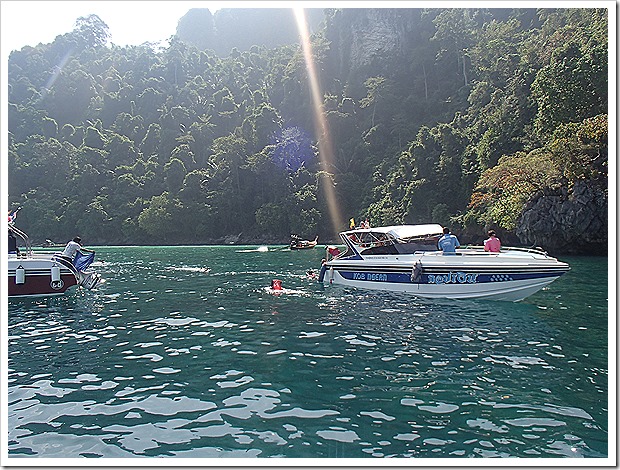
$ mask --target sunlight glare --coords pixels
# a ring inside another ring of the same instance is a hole
[[[313,59],[310,37],[303,7],[293,9],[299,33],[309,81],[313,106],[313,114],[315,129],[317,136],[319,151],[319,160],[324,169],[330,174],[333,167],[333,148],[325,115],[323,108],[323,101],[319,83],[318,76]],[[335,233],[340,232],[343,228],[342,220],[338,205],[333,181],[323,185],[325,196],[330,214],[333,229]]]
[[[50,77],[41,91],[41,98],[39,99],[44,99],[47,95],[56,81],[72,54],[73,48],[67,51],[61,60],[59,64],[55,66]]]

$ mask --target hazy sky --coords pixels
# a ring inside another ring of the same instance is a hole
[[[155,42],[166,40],[175,34],[178,21],[190,8],[207,8],[213,13],[222,8],[242,7],[247,8],[291,8],[295,6],[319,8],[335,7],[418,6],[426,1],[333,0],[303,1],[281,0],[277,1],[183,0],[134,0],[130,1],[112,0],[105,1],[7,0],[0,0],[1,39],[2,57],[6,59],[11,51],[20,49],[25,46],[35,46],[41,43],[50,43],[59,35],[72,31],[77,18],[91,14],[97,14],[109,27],[112,42],[120,46],[137,45],[147,42]],[[454,1],[447,4],[459,5]]]
[[[0,0],[1,37],[2,57],[6,58],[11,51],[18,50],[27,45],[35,46],[41,43],[50,43],[59,35],[72,31],[77,18],[91,14],[97,14],[109,27],[112,42],[120,46],[137,45],[147,42],[155,42],[166,40],[176,32],[178,20],[191,8],[207,8],[213,13],[220,8],[239,7],[252,8],[271,7],[290,8],[294,6],[301,6],[318,8],[331,7],[416,7],[433,5],[438,7],[471,6],[477,3],[487,7],[509,6],[517,4],[533,7],[542,6],[537,2],[493,1],[441,1],[437,2],[421,1],[344,1],[340,0],[322,1],[267,1],[177,0],[124,1],[116,0],[101,1],[11,0]],[[574,3],[585,3],[567,1],[553,2],[544,1],[540,3],[569,6]]]
[[[10,0],[0,0],[0,6],[2,58],[7,58],[11,51],[20,49],[25,46],[35,46],[41,43],[50,43],[59,35],[72,31],[77,18],[91,14],[97,14],[109,27],[112,42],[120,46],[137,45],[147,42],[155,42],[166,40],[175,34],[178,21],[190,8],[207,8],[213,13],[222,8],[242,7],[247,8],[262,8],[267,7],[290,8],[298,6],[321,8],[338,5],[342,6],[403,5],[411,4],[415,2],[399,1],[386,2],[366,1],[278,1],[180,0],[123,1],[115,0],[102,1]]]
[[[25,45],[34,46],[40,43],[51,43],[56,36],[72,31],[77,18],[91,14],[96,14],[108,25],[113,43],[121,46],[130,45],[138,45],[148,41],[156,42],[167,39],[175,33],[178,21],[190,8],[207,8],[213,13],[222,6],[222,2],[212,1],[55,1],[31,1],[1,0],[1,29],[2,49],[10,51],[20,49]]]

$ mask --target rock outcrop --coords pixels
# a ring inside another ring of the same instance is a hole
[[[334,11],[328,20],[332,25],[327,28],[327,38],[330,42],[331,69],[336,72],[335,76],[348,78],[351,96],[365,92],[363,82],[353,81],[357,77],[368,77],[373,75],[376,70],[388,71],[395,63],[402,64],[415,41],[419,39],[420,9],[345,8]]]
[[[577,181],[570,192],[566,187],[553,194],[543,194],[531,201],[524,211],[517,225],[516,234],[523,244],[539,246],[552,253],[563,254],[574,254],[607,255],[608,239],[608,193],[607,188],[587,181]]]
[[[397,10],[369,9],[364,11],[364,16],[358,16],[358,27],[351,27],[350,60],[351,68],[358,69],[371,64],[375,61],[394,56],[402,56],[404,39],[408,37],[409,21],[410,12],[402,13]]]

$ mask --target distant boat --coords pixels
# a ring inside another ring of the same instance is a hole
[[[318,234],[313,241],[303,240],[299,239],[299,237],[293,234],[290,246],[290,250],[297,250],[314,248],[317,244],[318,240]]]

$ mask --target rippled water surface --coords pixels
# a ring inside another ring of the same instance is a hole
[[[106,280],[93,292],[78,291],[62,298],[10,301],[8,311],[8,457],[264,457],[326,458],[603,457],[608,457],[608,413],[607,260],[603,258],[567,258],[572,270],[545,290],[521,303],[459,301],[430,301],[382,293],[323,287],[307,277],[306,270],[317,269],[323,252],[320,248],[300,252],[260,247],[99,247],[97,269]],[[275,296],[266,289],[272,278],[282,279],[286,292]]]

